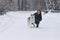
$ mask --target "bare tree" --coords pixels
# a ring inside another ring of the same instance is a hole
[[[20,0],[18,0],[18,10],[20,10]]]
[[[6,13],[7,9],[8,11],[8,5],[10,4],[6,3],[9,1],[5,0],[0,0],[0,13],[1,15],[5,13]]]

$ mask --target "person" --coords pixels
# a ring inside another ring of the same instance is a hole
[[[41,10],[37,10],[37,11],[38,12],[34,13],[35,18],[35,22],[37,29],[39,26],[39,24],[42,19]]]

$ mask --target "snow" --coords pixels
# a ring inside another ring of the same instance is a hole
[[[49,12],[48,14],[43,15],[45,13],[42,12],[42,16],[43,18],[39,26],[39,28],[32,28],[28,27],[27,23],[27,19],[30,15],[31,14],[36,12],[34,11],[18,11],[14,12],[10,11],[12,12],[7,12],[7,14],[5,15],[0,16],[0,40],[60,40],[60,13],[53,13]]]

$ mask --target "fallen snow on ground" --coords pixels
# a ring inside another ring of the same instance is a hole
[[[15,12],[7,12],[7,14],[5,15],[0,16],[0,40],[60,40],[60,13],[53,13],[49,12],[48,14],[43,15],[45,13],[42,12],[42,16],[43,18],[39,26],[39,28],[32,28],[28,27],[27,23],[27,19],[30,15],[31,14],[35,13],[35,11],[19,11]]]

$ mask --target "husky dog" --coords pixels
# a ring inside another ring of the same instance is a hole
[[[28,19],[28,26],[31,27],[35,27],[35,18],[34,14],[31,14],[30,18],[29,16]]]

